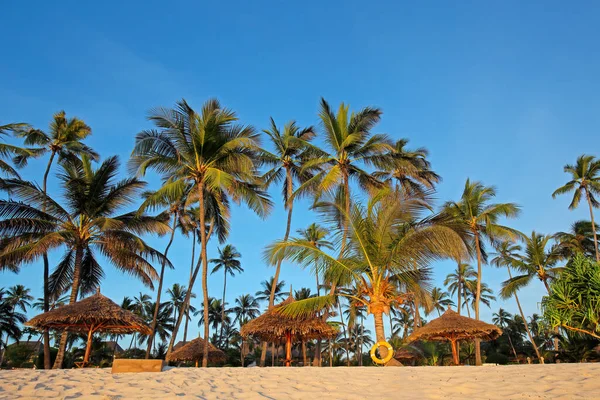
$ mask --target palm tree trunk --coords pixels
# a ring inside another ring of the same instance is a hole
[[[313,366],[321,366],[321,340],[317,337],[316,341],[313,360]],[[316,272],[315,274],[316,276],[316,286],[317,296],[320,297],[320,292],[319,273],[317,268],[315,268]]]
[[[338,301],[338,307],[340,314],[340,318],[342,325],[344,338],[345,340],[345,349],[347,360],[347,366],[350,366],[349,345],[348,337],[347,333],[346,324],[344,323],[342,310],[340,301]]]
[[[288,210],[286,229],[283,241],[285,242],[288,240],[291,228],[292,215],[293,209],[293,202],[289,200],[293,194],[293,179],[290,168],[286,167],[287,196],[288,202],[284,205]],[[271,309],[274,305],[275,287],[276,289],[279,278],[281,266],[283,260],[281,257],[277,262],[273,282],[269,299],[269,305],[268,309]],[[267,343],[263,342],[260,364],[261,368],[265,366],[267,347]]]
[[[585,190],[589,208],[591,222],[592,226],[594,241],[595,249],[596,261],[600,263],[600,255],[598,241],[594,219],[593,209],[590,195],[587,189],[587,187]]]
[[[383,319],[383,314],[380,310],[374,313],[375,327],[376,342],[385,341],[385,337]],[[388,353],[387,347],[379,347],[380,358],[385,358]]]
[[[529,339],[532,345],[537,357],[542,365],[544,361],[534,340],[528,325],[523,311],[518,297],[517,293],[515,292],[514,296],[521,316],[524,322],[525,329]],[[508,276],[509,274],[509,279],[512,279],[512,274],[509,266],[507,266]]]
[[[307,359],[306,347],[306,343],[303,339],[302,344],[303,363],[304,368],[305,367],[308,366]]]
[[[169,249],[173,242],[176,228],[177,220],[177,214],[176,211],[173,215],[173,219],[172,230],[169,241],[165,249],[164,256],[166,258],[162,260],[158,286],[157,290],[157,294],[155,307],[151,327],[151,333],[148,338],[148,343],[146,352],[145,359],[149,359],[156,332],[157,319],[160,306],[161,294],[163,285],[165,269],[166,265],[166,259]]]
[[[461,294],[462,288],[462,281],[461,283],[462,278],[459,278],[458,284],[457,303],[457,312],[460,316],[461,312],[461,302],[462,298]]]
[[[413,300],[414,314],[414,324],[417,328],[421,327],[420,305],[420,302],[416,295]]]
[[[205,320],[204,329],[205,341],[204,346],[205,350],[209,348],[209,298],[207,284],[207,271],[208,267],[207,248],[207,239],[205,223],[204,189],[204,185],[202,181],[198,185],[200,216],[200,224],[202,271],[202,284],[204,312],[204,322]],[[208,367],[208,351],[203,352],[202,367]]]
[[[559,349],[559,341],[558,337],[555,337],[553,340],[554,351],[558,351]],[[542,279],[542,280],[547,291],[550,296],[551,292],[549,285],[547,281],[547,278]],[[558,335],[559,331],[557,326],[554,330],[555,334]],[[525,319],[524,321],[525,325],[527,325],[527,321]]]
[[[190,270],[190,277],[189,284],[191,285],[193,273],[195,256],[196,238],[196,233],[195,229],[192,229],[192,241],[193,239],[192,248],[192,254]],[[189,302],[184,301],[186,313],[186,318],[185,322],[183,342],[186,343],[187,339],[189,317]],[[191,292],[191,286],[187,290]]]
[[[49,312],[49,300],[50,296],[49,289],[49,262],[47,253],[43,253],[43,308],[44,312]],[[43,336],[44,344],[43,342],[44,354],[44,369],[49,369],[52,367],[51,363],[50,340],[49,330],[44,328]],[[47,195],[47,179],[56,153],[52,150],[43,178],[43,193]],[[44,203],[41,211],[46,212],[46,207]]]
[[[222,345],[223,335],[223,331],[225,319],[225,305],[226,289],[227,271],[227,267],[223,266],[224,274],[224,285],[222,299],[221,321],[220,328],[219,340],[219,344]]]
[[[75,303],[77,299],[80,282],[81,263],[83,258],[83,248],[78,246],[75,250],[75,260],[73,274],[73,279],[71,292],[69,302],[69,304]],[[68,332],[65,331],[61,334],[57,356],[53,365],[53,369],[58,369],[62,368],[63,359],[65,354],[68,336]]]
[[[477,255],[477,262],[478,266],[477,281],[476,293],[475,306],[475,319],[478,320],[480,319],[480,304],[481,292],[482,270],[482,263],[480,247],[480,242],[479,233],[474,230],[475,244]],[[480,340],[475,338],[475,349],[476,365],[482,365],[481,354]]]

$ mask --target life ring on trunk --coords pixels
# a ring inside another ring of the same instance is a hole
[[[374,363],[381,364],[381,365],[385,364],[391,360],[394,354],[394,352],[393,348],[388,342],[384,341],[380,341],[373,345],[373,346],[370,351],[370,356]],[[376,350],[380,347],[386,347],[388,351],[388,353],[385,358],[381,359],[376,356]]]

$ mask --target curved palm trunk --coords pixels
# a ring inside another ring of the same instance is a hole
[[[74,266],[72,287],[69,302],[69,304],[76,302],[80,283],[81,265],[83,257],[83,250],[81,247],[77,247],[75,253],[75,262]],[[68,336],[68,332],[64,331],[61,335],[59,345],[57,356],[53,365],[53,369],[58,369],[62,368],[63,359],[65,354]]]
[[[588,191],[586,187],[586,195],[588,203],[593,233],[595,250],[596,260],[598,262],[600,262],[600,255],[597,235],[595,227],[594,217],[592,204],[589,192]]]
[[[156,332],[157,320],[160,306],[161,294],[163,285],[165,269],[166,265],[166,258],[169,250],[173,242],[176,228],[177,220],[177,213],[174,213],[173,216],[172,233],[171,231],[170,239],[165,249],[164,255],[165,259],[162,260],[161,265],[161,269],[159,279],[159,284],[158,284],[156,301],[151,328],[151,333],[148,338],[148,343],[146,352],[145,359],[149,359]]]
[[[225,320],[225,305],[226,289],[227,273],[227,269],[228,268],[224,267],[224,283],[222,299],[221,321],[220,328],[219,340],[219,344],[222,345],[223,337],[223,332]]]
[[[209,298],[207,284],[207,271],[208,267],[207,250],[207,238],[205,226],[204,190],[204,185],[202,182],[198,185],[200,216],[200,224],[201,248],[202,270],[202,289],[203,293],[204,319],[205,322],[204,327],[204,348],[209,349]],[[208,351],[204,351],[203,355],[202,364],[204,368],[208,366]]]
[[[47,253],[43,253],[43,308],[44,312],[49,312],[49,300],[50,296],[49,289],[49,262]],[[44,369],[50,369],[51,367],[50,338],[48,329],[45,329],[43,333],[44,363]],[[43,193],[47,195],[47,179],[56,153],[52,150],[43,178]],[[47,211],[44,203],[42,210],[43,212]]]
[[[359,358],[358,365],[361,366],[363,365],[363,359],[362,355],[363,349],[364,327],[364,318],[365,317],[361,316],[360,334],[359,341],[359,346],[358,350],[359,354]]]
[[[478,272],[477,275],[477,283],[475,303],[475,319],[478,320],[480,319],[480,304],[481,292],[482,270],[482,263],[480,247],[480,240],[478,232],[474,230],[475,243],[477,255]],[[481,354],[480,340],[475,338],[475,351],[476,365],[482,365]]]
[[[528,325],[526,321],[525,316],[520,303],[517,293],[515,292],[514,296],[521,316],[524,322],[525,329],[529,339],[533,347],[537,357],[541,364],[545,363],[534,340]],[[512,278],[512,274],[509,266],[507,266],[508,275],[511,280]]]
[[[291,228],[292,215],[293,209],[293,202],[288,200],[293,196],[293,180],[291,172],[289,168],[286,168],[287,194],[288,202],[286,205],[288,208],[288,212],[286,228],[285,234],[283,240],[284,242],[288,240]],[[276,268],[270,295],[269,300],[269,309],[273,307],[274,305],[275,288],[276,288],[279,278],[281,266],[283,260],[279,259],[276,264]],[[265,366],[267,347],[267,342],[262,342],[262,349],[260,361],[260,366],[263,367]]]
[[[374,314],[375,326],[376,342],[385,341],[384,325],[383,320],[383,311],[375,311]],[[387,347],[379,347],[380,358],[385,358],[388,353]]]
[[[190,275],[188,287],[188,291],[191,291],[191,285],[193,273],[195,256],[196,238],[196,234],[195,229],[192,229],[192,238],[193,242],[192,247],[192,253],[190,271]],[[185,322],[183,342],[185,343],[187,342],[188,324],[190,318],[189,315],[189,302],[184,301],[185,307],[186,318]]]

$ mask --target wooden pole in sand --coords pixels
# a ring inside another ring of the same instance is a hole
[[[286,335],[286,358],[285,363],[286,367],[290,367],[291,365],[291,332],[287,332]]]
[[[452,351],[453,360],[455,365],[459,365],[459,361],[457,347],[457,343],[455,339],[450,339]]]
[[[91,354],[92,339],[94,330],[93,329],[93,325],[91,325],[88,334],[86,349],[83,362],[84,363],[83,365],[87,364],[89,360],[90,352]]]

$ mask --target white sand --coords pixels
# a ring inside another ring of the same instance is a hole
[[[600,364],[560,364],[553,365],[488,366],[480,367],[444,367],[344,368],[215,368],[205,369],[187,368],[173,369],[160,373],[120,374],[112,375],[109,369],[60,370],[56,371],[24,370],[0,371],[0,399],[58,398],[63,399],[165,399],[169,398],[188,399],[194,398],[217,399],[307,399],[311,400],[332,399],[470,399],[600,399]]]

